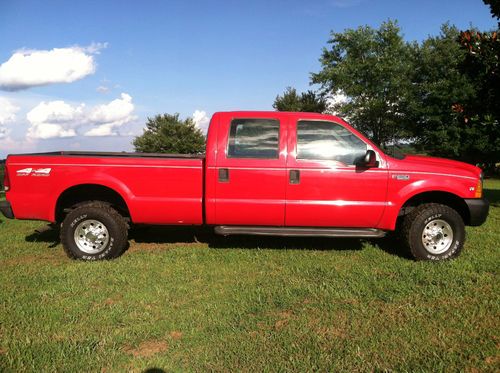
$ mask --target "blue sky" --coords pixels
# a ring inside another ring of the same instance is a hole
[[[491,29],[497,25],[481,0],[403,1],[388,0],[234,1],[28,1],[0,0],[0,66],[0,88],[0,159],[9,153],[68,149],[117,151],[132,149],[130,143],[134,135],[141,133],[146,117],[165,112],[178,112],[184,117],[195,116],[202,127],[213,112],[221,110],[246,109],[271,110],[274,97],[290,85],[302,90],[309,89],[309,74],[320,70],[318,59],[331,31],[337,32],[367,24],[375,27],[388,18],[397,19],[407,40],[421,40],[438,33],[441,25],[448,21],[464,30],[472,24],[480,29]],[[25,60],[13,59],[15,51]]]

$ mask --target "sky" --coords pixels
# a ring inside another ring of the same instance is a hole
[[[190,117],[205,131],[211,115],[216,111],[237,110],[271,110],[275,97],[291,85],[300,91],[316,88],[309,84],[310,73],[319,71],[321,67],[318,60],[331,32],[338,32],[363,25],[369,25],[375,28],[388,19],[397,20],[406,40],[422,40],[431,35],[438,35],[442,23],[449,22],[465,30],[472,25],[483,30],[493,29],[497,24],[481,0],[314,0],[193,1],[187,0],[98,1],[0,0],[0,160],[8,154],[64,150],[131,151],[133,138],[142,133],[147,118],[162,113],[179,113],[183,119]]]

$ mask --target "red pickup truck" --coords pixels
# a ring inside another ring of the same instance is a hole
[[[0,202],[0,209],[7,218],[42,220],[61,224],[61,240],[66,253],[73,258],[91,260],[115,258],[125,251],[129,226],[135,224],[174,225],[211,225],[217,234],[349,237],[383,237],[386,232],[400,229],[407,245],[416,259],[441,260],[456,257],[463,248],[465,237],[464,225],[481,226],[488,214],[489,205],[482,195],[482,173],[478,167],[456,161],[418,156],[393,157],[386,154],[364,136],[338,117],[313,113],[245,112],[220,112],[213,115],[208,129],[206,155],[184,155],[72,152],[11,155],[7,157],[5,179],[6,201]]]

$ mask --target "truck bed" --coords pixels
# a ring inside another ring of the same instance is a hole
[[[11,183],[9,198],[12,203],[15,217],[21,219],[32,219],[45,220],[53,222],[57,220],[57,205],[64,193],[80,186],[97,185],[102,186],[118,193],[126,203],[132,222],[144,224],[203,224],[203,175],[204,155],[161,154],[59,151],[58,152],[10,155],[6,161]]]

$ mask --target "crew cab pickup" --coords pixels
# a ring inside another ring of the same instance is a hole
[[[111,259],[122,254],[127,245],[129,226],[137,224],[168,225],[204,225],[213,227],[218,235],[261,235],[355,237],[375,238],[397,229],[401,231],[405,242],[416,259],[427,260],[442,260],[456,257],[463,248],[465,237],[464,225],[481,226],[488,214],[489,205],[482,195],[482,174],[480,168],[456,161],[420,156],[404,156],[397,158],[385,154],[372,142],[341,119],[335,116],[311,113],[237,111],[213,114],[208,132],[205,155],[69,152],[9,155],[6,162],[5,181],[6,201],[0,202],[0,210],[9,218],[50,221],[61,226],[61,240],[66,253],[73,258],[88,260]]]

